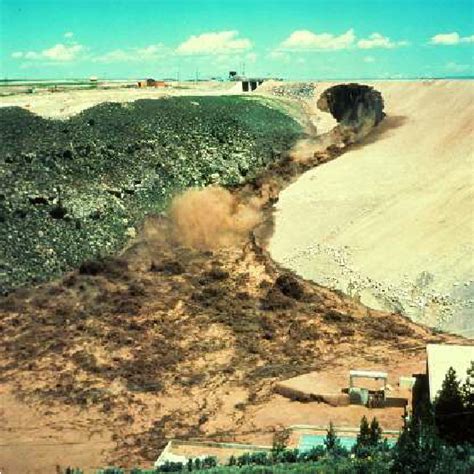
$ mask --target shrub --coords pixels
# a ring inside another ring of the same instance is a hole
[[[291,298],[298,300],[302,299],[304,295],[304,291],[302,286],[299,282],[293,275],[287,273],[281,275],[276,279],[275,284],[284,295]]]
[[[276,431],[273,436],[272,445],[272,458],[278,455],[278,453],[286,449],[289,439],[290,435],[290,431],[286,429],[281,429],[283,430]]]
[[[271,460],[268,455],[267,452],[255,452],[250,455],[250,460],[251,464],[260,465],[264,466],[265,465],[271,464]]]
[[[210,456],[206,456],[202,461],[202,468],[205,469],[209,469],[217,466],[217,458]]]
[[[299,462],[314,462],[319,460],[326,455],[326,449],[322,446],[315,446],[308,451],[300,453],[298,459]]]
[[[160,466],[158,472],[178,472],[182,471],[184,467],[183,463],[179,462],[174,462],[166,461],[164,465]]]
[[[238,457],[236,462],[237,466],[242,466],[249,465],[251,464],[250,459],[250,454],[248,453],[244,453],[244,454]]]
[[[299,455],[299,450],[297,449],[288,450],[290,449],[285,449],[283,450],[278,452],[274,458],[274,462],[281,463],[295,463],[298,461]]]

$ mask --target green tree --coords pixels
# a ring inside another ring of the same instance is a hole
[[[328,452],[332,452],[336,450],[336,449],[340,447],[340,441],[337,436],[335,432],[334,426],[332,422],[330,422],[326,437],[324,441],[324,444]]]
[[[442,439],[452,443],[467,441],[466,434],[464,429],[460,429],[463,424],[464,408],[464,401],[465,397],[461,390],[460,383],[457,378],[456,371],[450,366],[443,382],[442,387],[435,400],[434,407],[435,422]]]
[[[367,418],[363,416],[360,423],[360,428],[359,433],[357,437],[356,443],[353,449],[355,455],[359,458],[366,458],[370,455],[371,439],[371,432],[369,424]]]
[[[363,416],[360,423],[360,428],[359,433],[357,437],[357,443],[361,445],[368,445],[370,444],[371,436],[370,427],[367,419],[366,416]]]
[[[272,449],[272,459],[276,459],[281,452],[286,450],[288,443],[290,435],[290,431],[284,428],[275,432],[273,436]]]
[[[375,446],[373,447],[378,446],[382,439],[382,430],[377,419],[374,417],[370,425],[370,445]]]
[[[405,424],[396,444],[393,451],[393,458],[392,473],[397,474],[403,472],[409,474],[421,472],[417,470],[418,464],[418,460],[417,460],[419,448],[418,439],[418,432],[416,424],[413,420]]]
[[[452,446],[444,444],[437,434],[435,424],[424,422],[419,418],[415,418],[405,425],[396,445],[392,451],[392,461],[391,472],[394,474],[404,473],[405,474],[466,474],[472,471],[470,456],[472,452],[472,446]]]
[[[462,394],[465,408],[470,409],[474,409],[474,361],[471,361],[471,365],[467,372],[467,377],[462,387]]]
[[[386,443],[382,443],[382,430],[377,419],[374,417],[369,425],[367,418],[365,416],[361,419],[359,435],[358,434],[356,443],[353,450],[358,458],[367,458],[381,455],[388,452],[388,447]]]
[[[463,400],[465,415],[463,419],[463,425],[466,432],[467,441],[468,441],[474,444],[474,361],[471,361],[471,365],[467,372],[467,377],[461,389]]]
[[[357,457],[365,457],[369,456],[368,449],[370,445],[371,436],[369,423],[364,415],[360,421],[360,425],[359,432],[356,443],[354,447],[354,452]]]

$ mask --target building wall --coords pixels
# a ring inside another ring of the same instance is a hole
[[[474,361],[474,345],[466,346],[443,344],[429,344],[426,349],[427,351],[427,364],[429,383],[430,400],[433,402],[442,386],[442,384],[449,369],[451,367],[455,370],[459,381],[462,383],[466,380],[468,367],[469,369],[471,365],[471,361]]]

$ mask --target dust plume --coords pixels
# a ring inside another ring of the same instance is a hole
[[[214,186],[201,189],[190,189],[174,199],[170,209],[173,236],[180,244],[195,248],[206,250],[234,246],[240,244],[247,238],[248,234],[261,220],[261,214],[257,202],[243,203],[226,189]]]
[[[316,154],[326,152],[329,147],[338,147],[342,148],[345,146],[340,133],[339,132],[339,126],[337,126],[329,132],[313,137],[306,138],[298,141],[291,151],[290,154],[292,160],[299,163],[308,163],[313,161]]]

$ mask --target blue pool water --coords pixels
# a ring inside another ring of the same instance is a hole
[[[300,437],[298,449],[301,451],[308,451],[312,448],[316,446],[324,446],[325,434],[320,435],[310,434],[304,434]],[[356,441],[356,436],[353,437],[349,436],[338,436],[342,446],[349,450],[355,445]],[[393,446],[396,442],[396,438],[388,438],[387,441],[389,446]]]

